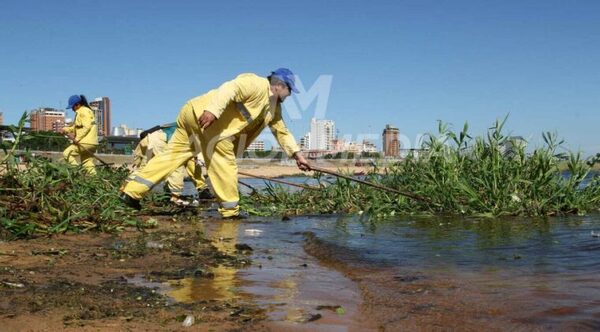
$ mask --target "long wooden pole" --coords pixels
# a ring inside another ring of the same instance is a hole
[[[255,178],[262,179],[268,181],[284,184],[286,185],[298,187],[304,189],[310,190],[314,190],[319,189],[314,187],[293,183],[281,180],[265,177],[248,173],[241,171],[237,170],[239,174]]]
[[[370,182],[359,179],[349,176],[332,171],[322,168],[311,165],[311,170],[331,175],[342,178],[376,188],[390,192],[391,192],[417,200],[425,202],[433,205],[433,202],[427,198],[409,192],[405,192],[394,189]]]

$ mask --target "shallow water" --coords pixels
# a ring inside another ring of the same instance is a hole
[[[384,222],[371,222],[361,216],[306,216],[286,221],[270,218],[257,218],[241,223],[206,223],[206,230],[218,248],[226,252],[235,252],[235,243],[246,243],[255,249],[251,256],[254,265],[240,270],[230,267],[217,267],[214,280],[198,279],[183,280],[185,284],[177,289],[188,297],[172,293],[178,300],[189,301],[204,299],[224,294],[232,298],[252,298],[270,310],[270,320],[278,327],[301,329],[351,330],[380,329],[450,329],[523,330],[539,329],[600,330],[600,238],[592,235],[600,232],[600,214],[580,217],[483,219],[430,217],[425,218],[401,217]],[[283,179],[296,183],[313,184],[315,180],[301,177]],[[257,188],[265,187],[264,180],[247,179],[243,181]],[[335,312],[339,305],[344,310]]]
[[[427,218],[420,219],[406,218],[383,223],[362,222],[356,218],[337,218],[322,230],[317,230],[318,247],[327,247],[326,254],[319,254],[319,249],[311,251],[325,261],[331,262],[361,285],[362,295],[376,305],[366,306],[366,311],[373,317],[379,314],[378,321],[384,326],[391,329],[409,326],[433,328],[439,325],[456,328],[481,328],[514,329],[549,328],[598,330],[600,325],[600,239],[591,235],[600,229],[600,215],[583,217],[556,218],[547,220],[517,219],[494,220]],[[399,323],[390,317],[402,312],[407,316]],[[320,219],[317,225],[324,225]]]
[[[187,302],[215,299],[225,300],[230,299],[251,299],[267,310],[269,327],[277,329],[310,330],[318,329],[324,331],[368,330],[374,327],[360,320],[359,307],[361,298],[358,286],[340,272],[325,267],[315,258],[303,251],[304,236],[277,220],[264,220],[256,222],[210,222],[203,225],[205,231],[212,242],[220,251],[230,254],[237,254],[236,244],[247,244],[253,249],[249,256],[253,261],[252,265],[241,269],[230,266],[220,266],[211,270],[215,278],[191,278],[170,281],[170,285],[160,287],[165,293],[178,301]]]
[[[253,263],[249,268],[219,267],[214,270],[215,279],[198,278],[185,280],[168,294],[181,301],[192,301],[213,298],[243,298],[252,299],[267,309],[272,327],[299,330],[366,330],[379,328],[384,330],[449,328],[454,329],[518,330],[545,329],[600,330],[600,238],[592,236],[592,231],[600,232],[600,215],[591,216],[544,219],[507,219],[503,220],[430,218],[399,218],[392,221],[373,223],[358,217],[325,216],[301,217],[286,221],[262,219],[231,223],[211,222],[205,224],[206,231],[220,250],[231,253],[235,252],[235,244],[248,244],[254,249],[250,255]]]

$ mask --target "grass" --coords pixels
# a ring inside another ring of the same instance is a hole
[[[503,134],[504,121],[496,121],[484,137],[471,137],[466,123],[460,132],[451,131],[449,126],[440,122],[437,133],[428,135],[422,147],[428,151],[419,155],[410,154],[404,161],[391,166],[381,172],[377,169],[366,175],[367,180],[388,187],[422,196],[432,200],[431,204],[421,202],[341,179],[329,184],[324,183],[321,173],[314,176],[324,184],[320,190],[303,191],[291,193],[281,187],[269,186],[261,192],[242,199],[242,206],[250,212],[257,215],[280,214],[345,213],[364,213],[376,218],[385,218],[398,214],[455,215],[484,216],[495,217],[504,215],[519,216],[544,216],[588,213],[600,207],[600,179],[596,174],[587,185],[581,185],[590,173],[589,161],[583,160],[580,154],[561,151],[563,142],[558,140],[556,134],[543,133],[544,145],[528,154],[524,142]],[[562,172],[560,168],[567,169],[567,173]]]
[[[30,153],[25,154],[25,166],[19,163],[14,154],[14,148],[22,138],[22,130],[25,120],[24,116],[17,127],[13,128],[16,139],[13,147],[4,147],[5,156],[0,161],[0,227],[0,237],[9,239],[29,237],[33,235],[62,233],[68,231],[79,232],[93,229],[103,231],[117,231],[127,226],[145,227],[130,215],[130,211],[123,207],[118,198],[118,187],[128,175],[127,169],[97,168],[98,176],[90,176],[82,167],[74,167],[65,163],[55,163],[43,158],[33,158]]]

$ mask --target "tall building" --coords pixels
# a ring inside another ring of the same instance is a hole
[[[32,131],[49,131],[60,132],[65,125],[65,112],[56,109],[50,108],[41,108],[31,111],[29,116],[30,120],[30,126]]]
[[[0,125],[3,125],[3,112],[0,112]]]
[[[300,138],[300,149],[304,151],[309,150],[310,150],[310,132],[309,132],[304,135],[304,136]]]
[[[398,136],[399,136],[399,129],[388,124],[387,124],[382,134],[383,138],[383,150],[384,156],[389,157],[399,157],[400,144]]]
[[[111,133],[111,103],[109,97],[103,97],[99,98],[95,98],[90,104],[96,115],[96,122],[99,136],[109,136]]]
[[[331,150],[333,146],[333,140],[335,137],[335,126],[334,121],[330,120],[317,120],[314,118],[311,119],[310,142],[310,150]]]

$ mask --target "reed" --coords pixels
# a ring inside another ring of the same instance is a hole
[[[418,201],[341,179],[327,185],[322,186],[321,190],[290,192],[280,187],[270,186],[264,191],[243,200],[243,205],[258,214],[278,213],[285,214],[328,213],[336,212],[349,213],[364,213],[377,218],[384,218],[397,214],[462,215],[495,217],[505,215],[543,216],[586,213],[599,210],[600,204],[600,179],[596,174],[584,186],[583,181],[590,176],[590,162],[582,159],[580,153],[562,152],[563,141],[558,140],[556,133],[543,133],[544,145],[527,154],[524,142],[504,133],[506,118],[495,122],[485,136],[473,137],[468,132],[468,123],[459,131],[454,133],[446,123],[439,122],[438,133],[427,135],[422,147],[426,152],[418,155],[410,154],[402,161],[382,171],[376,170],[366,175],[368,181],[428,198],[433,204]],[[317,173],[314,177],[321,179],[323,175]]]

